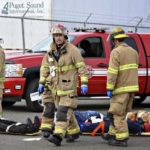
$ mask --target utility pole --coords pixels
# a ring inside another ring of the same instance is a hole
[[[91,17],[92,13],[91,12],[85,21],[84,24],[84,28],[86,28],[86,24],[90,17]]]
[[[30,7],[28,7],[28,8],[23,15],[21,19],[22,32],[22,36],[23,48],[23,53],[25,53],[26,46],[25,43],[25,33],[24,22],[24,18],[28,11],[29,11]]]
[[[138,27],[142,21],[143,19],[143,17],[141,18],[140,19],[136,26],[135,27],[135,34],[137,31]]]

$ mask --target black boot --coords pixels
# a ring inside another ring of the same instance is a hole
[[[109,145],[114,146],[128,147],[127,146],[127,139],[121,140],[120,140],[113,139],[109,140]]]
[[[101,137],[103,137],[101,138],[107,141],[112,140],[110,139],[115,139],[115,135],[111,135],[108,133],[103,134]]]
[[[26,119],[27,129],[29,133],[34,133],[39,131],[41,123],[40,124],[40,120],[38,116],[35,116],[34,119],[34,123],[31,122],[33,121],[29,118]]]
[[[61,146],[62,137],[61,136],[57,134],[52,134],[54,135],[50,137],[49,136],[48,141],[56,145],[57,146]]]
[[[77,139],[79,138],[80,134],[81,133],[75,133],[77,134],[67,135],[66,136],[66,142],[69,142],[67,143],[72,142],[73,142]]]
[[[45,129],[47,128],[43,129],[42,130],[44,139],[45,138],[47,138],[51,136],[52,132],[52,130],[50,129]]]
[[[39,131],[41,125],[40,118],[37,116],[35,116],[34,119],[34,123],[33,124],[35,131]]]

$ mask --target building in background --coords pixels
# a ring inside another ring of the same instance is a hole
[[[24,19],[24,27],[25,47],[30,48],[36,43],[41,40],[45,37],[49,35],[49,31],[52,25],[56,23],[56,22],[60,22],[65,21],[64,24],[68,26],[70,30],[74,27],[79,26],[94,26],[98,26],[98,24],[107,24],[109,27],[109,24],[125,25],[134,26],[142,26],[150,27],[150,0],[123,0],[80,0],[4,0],[0,2],[0,16],[15,16],[22,17],[28,9],[29,9],[25,16],[29,19]],[[23,43],[22,28],[21,19],[13,18],[0,18],[0,33],[5,42],[4,46],[8,48],[23,48]],[[30,20],[29,18],[48,19],[53,21]],[[145,32],[149,32],[150,30],[147,28],[142,29],[138,31]],[[134,28],[126,28],[126,30],[134,30]],[[87,24],[92,23],[94,24]]]
[[[4,40],[4,47],[11,48],[23,48],[23,44],[22,27],[21,17],[26,13],[25,17],[31,18],[46,19],[50,19],[52,18],[51,14],[52,16],[51,10],[52,12],[51,6],[52,8],[51,0],[2,0],[4,1],[0,1],[0,15],[3,16],[20,17],[18,18],[0,18],[0,35]],[[24,19],[24,30],[25,44],[26,48],[30,48],[36,43],[43,38],[47,36],[48,36],[50,24],[49,22],[36,21]]]

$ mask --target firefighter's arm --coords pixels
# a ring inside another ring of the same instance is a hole
[[[120,62],[119,59],[119,53],[116,51],[112,51],[110,57],[109,63],[109,67],[107,73],[107,90],[108,90],[112,91],[114,88],[116,83],[117,75],[118,77],[119,62]]]
[[[49,75],[49,67],[48,58],[48,54],[46,54],[43,59],[42,62],[40,70],[40,78],[39,83],[44,85],[46,81],[46,79]]]
[[[87,71],[85,63],[83,57],[82,57],[80,52],[77,48],[76,53],[74,56],[74,63],[76,68],[77,68],[79,76],[80,74],[81,84],[81,92],[82,94],[86,94],[88,90],[88,71]]]

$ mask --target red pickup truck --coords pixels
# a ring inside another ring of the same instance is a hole
[[[7,105],[12,105],[17,101],[21,101],[21,99],[25,99],[27,104],[28,108],[33,111],[41,111],[42,107],[41,102],[37,101],[32,102],[30,98],[30,93],[37,91],[39,76],[39,71],[42,59],[45,53],[48,49],[52,39],[53,38],[49,37],[39,43],[31,50],[26,51],[25,53],[17,51],[17,53],[13,52],[6,52],[6,65],[7,63],[6,72],[6,79],[4,93],[4,103],[8,102]],[[110,43],[106,40],[109,33],[105,32],[106,31],[102,29],[90,30],[82,30],[78,29],[77,32],[69,33],[69,41],[78,47],[81,51],[81,53],[85,59],[85,64],[92,67],[92,76],[89,80],[89,87],[88,96],[106,96],[106,81],[107,71],[109,59],[111,48]],[[129,45],[139,52],[139,57],[139,71],[138,69],[140,90],[137,94],[137,98],[135,102],[138,103],[142,102],[150,93],[150,38],[150,34],[146,34],[128,33],[129,37],[124,41]]]

